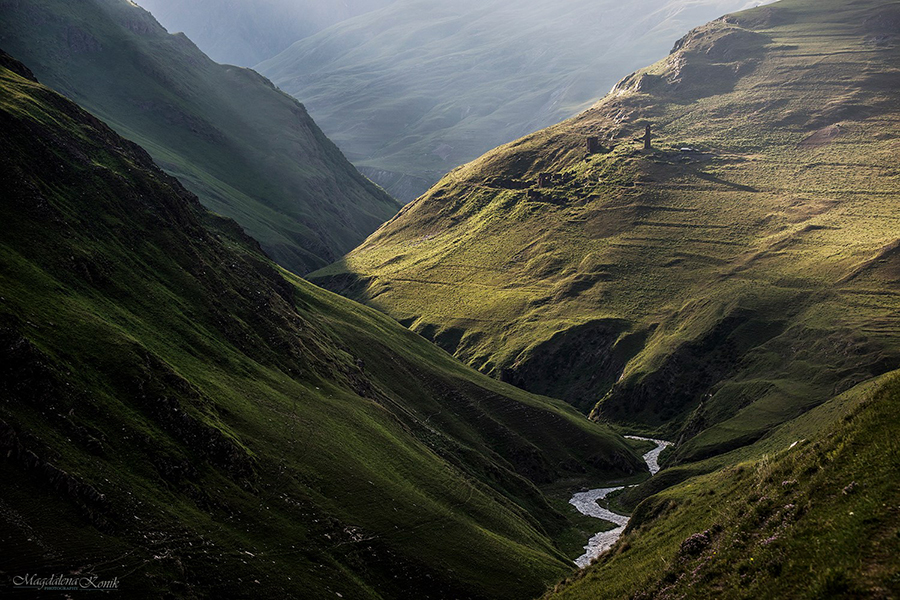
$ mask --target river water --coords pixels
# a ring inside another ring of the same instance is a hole
[[[581,568],[588,566],[592,560],[611,547],[622,534],[629,520],[628,516],[621,515],[601,507],[596,501],[604,498],[610,493],[632,486],[621,486],[617,487],[603,488],[575,493],[569,502],[582,514],[611,522],[616,525],[615,529],[599,533],[590,538],[585,548],[585,553],[574,562]],[[630,439],[650,441],[658,446],[643,456],[652,476],[656,474],[660,469],[658,462],[660,454],[671,442],[635,436],[624,436]]]

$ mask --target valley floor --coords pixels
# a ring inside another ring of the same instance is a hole
[[[776,598],[816,600],[830,598],[885,600],[900,597],[900,404],[900,371],[859,386],[785,425],[760,442],[718,459],[714,471],[684,481],[644,500],[635,509],[623,538],[613,549],[546,595],[544,600],[657,599],[661,600],[721,598],[736,599]]]

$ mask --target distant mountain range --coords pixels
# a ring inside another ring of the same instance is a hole
[[[352,18],[304,39],[255,68],[304,102],[323,129],[363,172],[403,202],[413,200],[451,169],[499,145],[562,120],[589,106],[623,76],[660,58],[689,29],[728,12],[765,3],[745,0],[650,0],[624,3],[611,0],[567,0],[559,3],[540,0],[456,0],[448,2],[397,0],[388,7]]]
[[[144,146],[163,168],[180,179],[208,208],[238,221],[277,262],[300,274],[325,265],[354,247],[399,209],[395,201],[359,173],[319,129],[299,102],[272,87],[271,83],[249,69],[217,64],[208,58],[184,34],[170,35],[149,13],[127,0],[87,0],[73,4],[65,0],[31,0],[4,4],[0,13],[0,41],[7,51],[26,62],[41,81],[72,98],[114,127],[120,134]]]
[[[279,53],[295,42],[341,21],[388,5],[394,0],[147,0],[138,0],[138,4],[150,11],[171,32],[183,32],[215,61],[242,66],[252,66]]]

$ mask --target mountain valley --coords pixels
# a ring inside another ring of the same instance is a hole
[[[546,600],[895,599],[900,591],[900,0],[782,0],[775,2],[653,0],[632,5],[490,1],[439,5],[419,0],[148,2],[164,19],[189,23],[204,49],[247,59],[305,37],[264,66],[280,86],[302,62],[319,80],[304,93],[342,148],[353,139],[370,148],[346,159],[299,102],[251,69],[214,63],[184,34],[172,34],[130,0],[0,0],[0,506],[0,596],[79,598],[86,589],[148,599]],[[421,95],[390,78],[399,73],[413,86],[452,81],[445,93]],[[462,132],[471,145],[434,153],[440,135]],[[469,89],[474,109],[464,119],[452,97]],[[522,74],[512,86],[494,70]]]
[[[41,81],[66,95],[112,125],[123,136],[142,145],[165,170],[175,176],[211,210],[236,220],[278,263],[301,275],[328,264],[353,247],[399,209],[398,203],[358,173],[324,135],[299,102],[280,92],[253,70],[213,63],[184,34],[170,35],[149,13],[127,0],[89,0],[75,4],[62,0],[5,1],[0,7],[0,47],[28,65]]]
[[[667,58],[624,79],[606,98],[577,117],[500,148],[452,172],[340,262],[312,275],[311,279],[385,311],[483,372],[532,391],[562,398],[595,417],[679,442],[677,461],[700,459],[757,440],[772,428],[852,386],[900,366],[900,340],[895,322],[900,306],[897,265],[900,177],[897,168],[900,69],[896,37],[883,38],[882,23],[898,14],[896,3],[831,3],[786,0],[776,5],[733,15],[690,32]],[[645,151],[637,140],[652,123],[652,150]],[[597,151],[586,151],[591,137]]]
[[[0,81],[3,234],[0,238],[0,438],[4,455],[0,531],[4,551],[0,569],[10,576],[36,568],[77,570],[118,577],[128,597],[324,597],[338,593],[347,598],[511,598],[536,595],[571,568],[555,540],[571,527],[570,519],[537,488],[559,480],[630,476],[645,468],[633,448],[607,427],[586,421],[562,402],[535,396],[480,375],[382,315],[317,288],[274,265],[233,221],[209,213],[177,181],[160,171],[145,152],[66,99],[37,83],[28,68],[3,54]]]

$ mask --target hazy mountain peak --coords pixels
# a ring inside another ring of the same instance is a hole
[[[498,145],[558,121],[586,107],[624,75],[663,56],[688,29],[746,5],[745,0],[656,0],[624,4],[610,1],[570,0],[559,2],[496,0],[489,2],[434,3],[425,1],[399,0],[384,9],[355,17],[295,43],[281,54],[257,66],[279,86],[304,101],[317,120],[357,167],[403,201],[412,200],[449,170]]]
[[[182,31],[198,43],[199,47],[216,61],[244,66],[252,66],[279,53],[296,41],[343,20],[387,5],[393,0],[344,0],[336,2],[321,0],[192,0],[187,2],[179,0],[138,0],[139,4],[150,11],[170,31]]]

